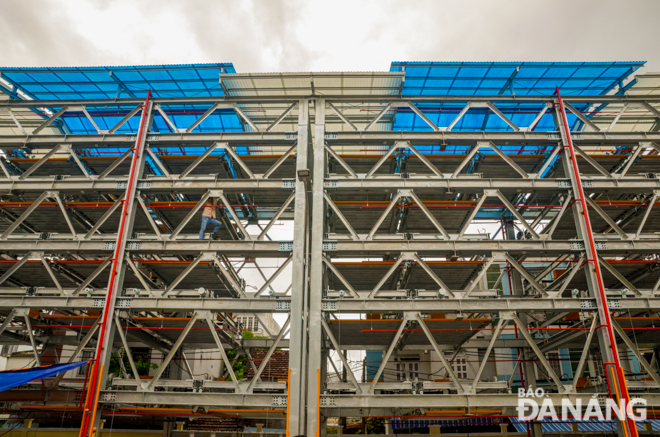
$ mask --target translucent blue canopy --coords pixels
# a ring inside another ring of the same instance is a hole
[[[553,95],[558,87],[563,95],[604,95],[618,87],[622,89],[625,81],[635,70],[643,66],[645,62],[555,62],[549,63],[535,62],[393,62],[389,71],[405,71],[405,80],[402,93],[409,96],[420,95],[511,95],[524,96]],[[513,129],[486,108],[471,108],[452,129],[455,131],[509,131]],[[498,103],[497,107],[516,125],[522,127],[530,125],[542,108],[541,104],[519,103]],[[463,108],[464,102],[438,104],[430,103],[417,105],[437,126],[448,126]],[[400,108],[395,117],[394,130],[409,131],[426,131],[432,128],[410,110]],[[534,130],[540,131],[554,130],[554,122],[549,112],[540,121]],[[571,126],[575,121],[575,116],[568,114]],[[585,106],[575,105],[579,109],[585,110]]]
[[[168,65],[131,66],[75,67],[41,68],[0,68],[1,77],[34,99],[47,100],[72,99],[102,99],[136,97],[145,99],[148,89],[156,97],[224,96],[219,80],[219,73],[236,73],[232,63],[217,63],[215,64],[190,64]]]
[[[225,96],[219,81],[219,73],[236,73],[232,63],[217,63],[212,64],[191,64],[171,65],[39,68],[0,68],[0,77],[15,89],[0,88],[15,99],[26,98],[45,100],[82,99],[145,98],[149,89],[154,97],[196,97]],[[236,114],[230,110],[217,110],[196,128],[195,132],[241,132],[243,128]],[[180,105],[163,107],[168,116],[178,128],[187,128],[212,105]],[[99,107],[87,106],[87,110],[101,130],[109,130],[130,111],[132,107]],[[59,126],[65,133],[78,134],[89,134],[98,133],[83,112],[67,112],[62,116],[63,124]],[[134,117],[117,131],[118,134],[133,133],[138,129],[139,117]],[[156,116],[154,120],[155,130],[168,133],[171,129],[162,117]],[[51,111],[56,111],[60,107],[50,106]]]
[[[605,94],[623,81],[637,69],[644,65],[645,62],[467,62],[392,62],[390,72],[406,71],[403,95],[552,95],[558,86],[564,95],[598,95]]]
[[[575,63],[505,62],[393,62],[389,71],[405,71],[403,95],[552,95],[558,85],[563,95],[605,95],[619,85],[620,90],[624,82],[644,62]],[[0,68],[2,90],[14,99],[25,98],[47,100],[82,99],[145,98],[149,89],[155,97],[224,96],[218,75],[222,73],[236,73],[232,63],[211,64],[197,64],[103,67],[23,68]],[[485,108],[471,108],[452,129],[458,131],[506,131],[511,129],[505,122]],[[244,130],[238,116],[230,109],[218,109],[195,128],[195,132],[239,132]],[[466,104],[460,102],[450,103],[422,103],[417,106],[438,126],[448,126]],[[212,105],[163,105],[163,109],[179,130],[187,128]],[[518,126],[528,126],[542,108],[539,104],[519,103],[498,103],[498,108]],[[97,107],[87,106],[87,110],[101,130],[109,130],[133,108],[127,107]],[[96,133],[96,129],[82,112],[67,112],[62,117],[62,123],[58,124],[63,133],[78,134]],[[393,125],[394,130],[422,131],[431,129],[422,119],[406,108],[398,108]],[[119,129],[117,134],[137,132],[138,117],[134,117]],[[542,117],[535,130],[555,130],[550,113]],[[170,132],[171,128],[158,113],[154,118],[155,131]],[[575,117],[569,113],[569,123],[575,123]],[[50,111],[56,111],[61,107],[51,106]]]

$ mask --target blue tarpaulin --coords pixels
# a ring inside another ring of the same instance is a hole
[[[82,366],[88,363],[86,361],[82,361],[78,362],[58,364],[33,368],[3,371],[0,371],[0,392],[16,387],[35,380],[53,376]]]

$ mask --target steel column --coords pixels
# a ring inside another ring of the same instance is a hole
[[[323,238],[325,231],[325,214],[324,181],[326,172],[325,133],[325,113],[326,107],[324,99],[317,99],[314,104],[315,111],[313,149],[312,190],[312,209],[311,226],[309,234],[311,245],[311,256],[309,274],[309,305],[308,328],[309,343],[308,350],[307,379],[308,388],[306,393],[307,401],[307,435],[311,436],[316,434],[321,417],[316,415],[319,408],[319,397],[316,383],[319,377],[319,373],[324,374],[323,350],[322,305],[322,299],[324,279],[323,260]]]
[[[306,322],[307,318],[304,303],[304,294],[307,282],[305,260],[306,260],[308,207],[306,190],[307,182],[296,178],[295,185],[294,232],[292,259],[292,274],[291,313],[297,315],[291,319],[289,368],[290,372],[289,392],[287,403],[289,430],[290,435],[300,435],[306,433],[305,403],[306,399],[304,381],[306,377],[303,373],[303,344],[306,340]],[[301,99],[298,105],[298,132],[296,170],[308,170],[309,154],[308,144],[309,140],[309,103],[308,99]]]
[[[598,331],[600,350],[605,366],[605,372],[611,387],[616,386],[619,399],[614,398],[616,402],[623,398],[627,404],[630,400],[615,340],[615,335],[608,304],[595,242],[587,205],[586,196],[583,186],[570,130],[568,126],[564,103],[557,87],[556,121],[559,125],[563,144],[564,164],[564,170],[570,177],[573,191],[577,201],[573,203],[572,207],[579,239],[584,239],[588,267],[585,271],[590,294],[596,299],[601,327]],[[638,433],[635,423],[631,418],[624,421],[616,421],[620,437],[637,437]],[[578,112],[574,111],[578,117]]]
[[[121,219],[113,257],[106,300],[102,315],[101,329],[95,359],[95,371],[91,372],[88,388],[90,393],[85,404],[80,431],[80,437],[93,437],[98,426],[101,415],[97,413],[100,391],[104,388],[113,340],[114,327],[113,322],[116,298],[123,287],[123,281],[125,270],[125,254],[127,240],[131,234],[137,210],[135,201],[137,189],[137,182],[144,169],[147,131],[147,119],[151,117],[152,107],[150,91],[148,92],[143,108],[138,135],[137,135],[127,188],[121,214]]]

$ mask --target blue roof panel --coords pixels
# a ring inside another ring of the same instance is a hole
[[[503,62],[393,62],[389,71],[405,71],[406,80],[402,90],[403,95],[492,95],[503,94],[528,95],[552,95],[558,85],[564,95],[604,95],[645,63],[640,62],[580,63]],[[112,98],[132,96],[145,99],[148,89],[156,97],[224,96],[218,81],[218,73],[236,73],[232,63],[211,64],[200,64],[50,68],[0,68],[1,76],[32,98],[45,100]],[[454,130],[483,130],[506,131],[512,128],[486,108],[471,108],[455,126]],[[238,132],[243,130],[241,122],[232,110],[217,110],[194,129],[200,133],[220,130]],[[179,129],[185,129],[208,109],[208,105],[171,105],[162,108]],[[445,104],[424,104],[419,106],[437,126],[448,126],[465,104],[457,102]],[[519,126],[528,126],[542,107],[538,105],[518,103],[497,105],[503,113]],[[109,108],[88,106],[87,110],[101,129],[111,129],[132,107]],[[409,109],[398,107],[393,126],[394,130],[429,131],[430,127]],[[82,112],[65,114],[63,118],[69,131],[74,134],[96,133]],[[554,130],[552,115],[546,114],[540,121],[535,130]],[[137,128],[137,120],[131,120],[116,132],[121,133],[133,133]],[[155,125],[160,131],[169,132],[170,128],[158,113],[155,117]],[[570,123],[575,123],[575,116],[568,114]]]
[[[127,97],[126,92],[121,89],[120,83],[138,98],[146,97],[147,90],[152,90],[152,94],[156,97],[189,96],[196,95],[224,96],[223,91],[218,85],[219,73],[236,73],[232,63],[214,63],[212,64],[194,64],[126,66],[31,68],[0,67],[1,76],[35,99],[70,99],[115,98],[120,89],[122,97]],[[38,83],[42,88],[28,91],[25,87],[29,84]],[[74,88],[83,84],[92,84],[98,88]],[[182,88],[186,90],[183,95],[181,91]]]
[[[564,95],[605,95],[644,64],[644,62],[558,62],[551,63],[537,62],[392,62],[390,71],[405,71],[405,80],[402,91],[403,95],[484,95],[553,95],[557,86]],[[513,129],[487,108],[471,108],[452,129],[456,131],[481,130],[498,131],[509,131]],[[440,104],[425,103],[419,108],[439,127],[447,127],[467,103],[453,102]],[[529,126],[543,106],[538,104],[522,103],[497,103],[498,108],[519,127]],[[409,109],[398,108],[393,124],[394,131],[428,131],[430,127]],[[535,130],[540,131],[555,130],[552,116],[548,113],[542,117]],[[569,113],[568,118],[571,125],[576,122],[576,117]],[[449,148],[446,153],[456,153],[455,149]]]
[[[458,95],[453,88],[465,88],[463,94],[467,95],[484,94],[480,89],[492,89],[497,95],[502,84],[511,80],[516,95],[541,94],[553,94],[555,86],[567,87],[563,94],[597,95],[606,93],[613,86],[627,77],[645,64],[642,62],[520,62],[392,62],[390,71],[405,71],[406,80],[403,90],[407,95],[426,94],[424,88],[429,87],[434,88],[437,95]],[[447,80],[453,83],[436,88],[435,80]],[[525,79],[536,79],[531,83],[527,81],[521,82]],[[520,83],[524,84],[520,89],[516,86]],[[472,80],[469,84],[463,79]],[[419,80],[424,82],[421,86]]]
[[[54,68],[0,68],[1,76],[33,99],[50,100],[75,99],[113,99],[119,97],[126,98],[132,95],[138,98],[146,98],[147,91],[151,90],[153,97],[169,97],[224,96],[223,91],[219,84],[219,73],[236,73],[232,63],[211,64],[150,65],[146,66],[121,66]],[[240,121],[234,112],[217,110],[195,129],[196,132],[223,131],[239,132],[243,130]],[[183,129],[187,128],[211,106],[208,105],[180,105],[176,107],[162,106],[165,111],[178,128]],[[87,106],[88,111],[101,130],[108,130],[121,120],[133,107],[126,106],[117,108],[95,107]],[[82,112],[66,112],[62,118],[71,134],[91,134],[97,131]],[[120,128],[117,133],[135,133],[139,126],[135,116]],[[170,128],[158,113],[154,118],[157,129],[163,132],[169,132]],[[49,109],[56,111],[60,107],[55,106]]]

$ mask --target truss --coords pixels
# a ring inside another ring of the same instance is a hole
[[[48,396],[30,389],[0,392],[1,401],[76,406],[83,390],[96,389],[101,409],[163,406],[233,410],[246,417],[258,408],[286,419],[291,435],[313,435],[328,416],[396,416],[401,409],[516,408],[515,378],[492,382],[482,378],[496,349],[515,348],[520,352],[515,366],[533,386],[544,374],[551,398],[589,398],[594,394],[608,397],[607,383],[617,385],[625,397],[643,389],[650,405],[660,405],[659,357],[649,358],[646,349],[658,349],[653,330],[660,304],[658,215],[660,134],[656,132],[618,132],[615,127],[634,112],[658,118],[657,97],[559,96],[431,96],[227,97],[221,101],[210,98],[94,101],[5,101],[5,109],[48,107],[60,108],[33,130],[18,125],[24,136],[1,136],[0,189],[4,221],[0,225],[0,311],[3,315],[0,342],[31,344],[38,365],[46,343],[76,346],[72,360],[91,344],[101,352],[93,370],[100,375],[96,387],[55,378]],[[409,381],[379,380],[398,351],[434,350],[447,378]],[[164,359],[153,380],[140,380],[131,354],[124,376],[112,379],[103,368],[112,353],[141,344],[162,352]],[[164,378],[167,363],[194,350],[218,351],[226,379],[197,381],[182,373]],[[264,339],[243,339],[231,314],[277,314],[287,314],[284,325]],[[511,128],[505,132],[455,130],[460,119],[473,109],[486,110]],[[383,360],[369,382],[353,369],[342,352],[350,350],[383,350]],[[244,122],[247,132],[201,132],[196,128],[216,110],[232,111]],[[47,127],[70,112],[83,113],[97,134],[64,136],[49,133]],[[410,110],[428,126],[427,131],[403,132],[379,129],[394,110]],[[218,198],[217,217],[223,224],[218,237],[199,239],[200,212],[210,198]],[[274,351],[289,347],[289,378],[285,381],[265,381],[262,375]],[[556,371],[546,354],[561,347],[579,351],[577,370],[568,378]],[[458,353],[471,348],[479,351],[478,368],[471,379],[460,378],[452,368]],[[204,104],[210,107],[189,126],[176,126],[171,115],[173,105]],[[134,117],[148,126],[155,116],[163,118],[172,132],[115,133]],[[94,121],[94,106],[111,106],[125,115],[107,132]],[[226,349],[243,350],[254,375],[238,382]],[[442,103],[457,105],[457,115],[447,126],[436,125],[425,111]],[[534,118],[525,126],[516,125],[505,109],[513,101],[535,107]],[[576,109],[596,104],[621,106],[607,124]],[[624,377],[623,364],[613,364],[624,351],[637,358],[645,378]],[[580,381],[598,364],[595,355],[607,364],[587,394]],[[271,238],[278,221],[293,221],[293,238],[282,241]],[[262,281],[256,289],[248,288],[241,268],[253,262]],[[349,115],[360,104],[379,108],[368,120]],[[253,119],[246,107],[267,104],[272,117]],[[109,158],[90,159],[82,149],[119,150]],[[555,129],[544,133],[535,129],[545,115],[555,116]],[[479,232],[480,223],[501,221],[497,235]],[[573,133],[565,121],[568,112],[585,127]],[[258,260],[276,259],[278,267],[265,273]],[[345,377],[328,358],[331,350],[338,352]],[[255,348],[268,350],[258,366],[251,358]],[[17,152],[38,151],[37,159],[17,159]],[[297,123],[297,132],[279,131],[284,123]],[[289,289],[274,285],[290,274]],[[168,151],[174,147],[192,152],[174,156]],[[244,153],[260,146],[274,153]],[[57,330],[79,333],[55,337]],[[338,122],[348,128],[332,132]],[[87,418],[96,427],[99,416]],[[360,150],[380,146],[376,153]]]

